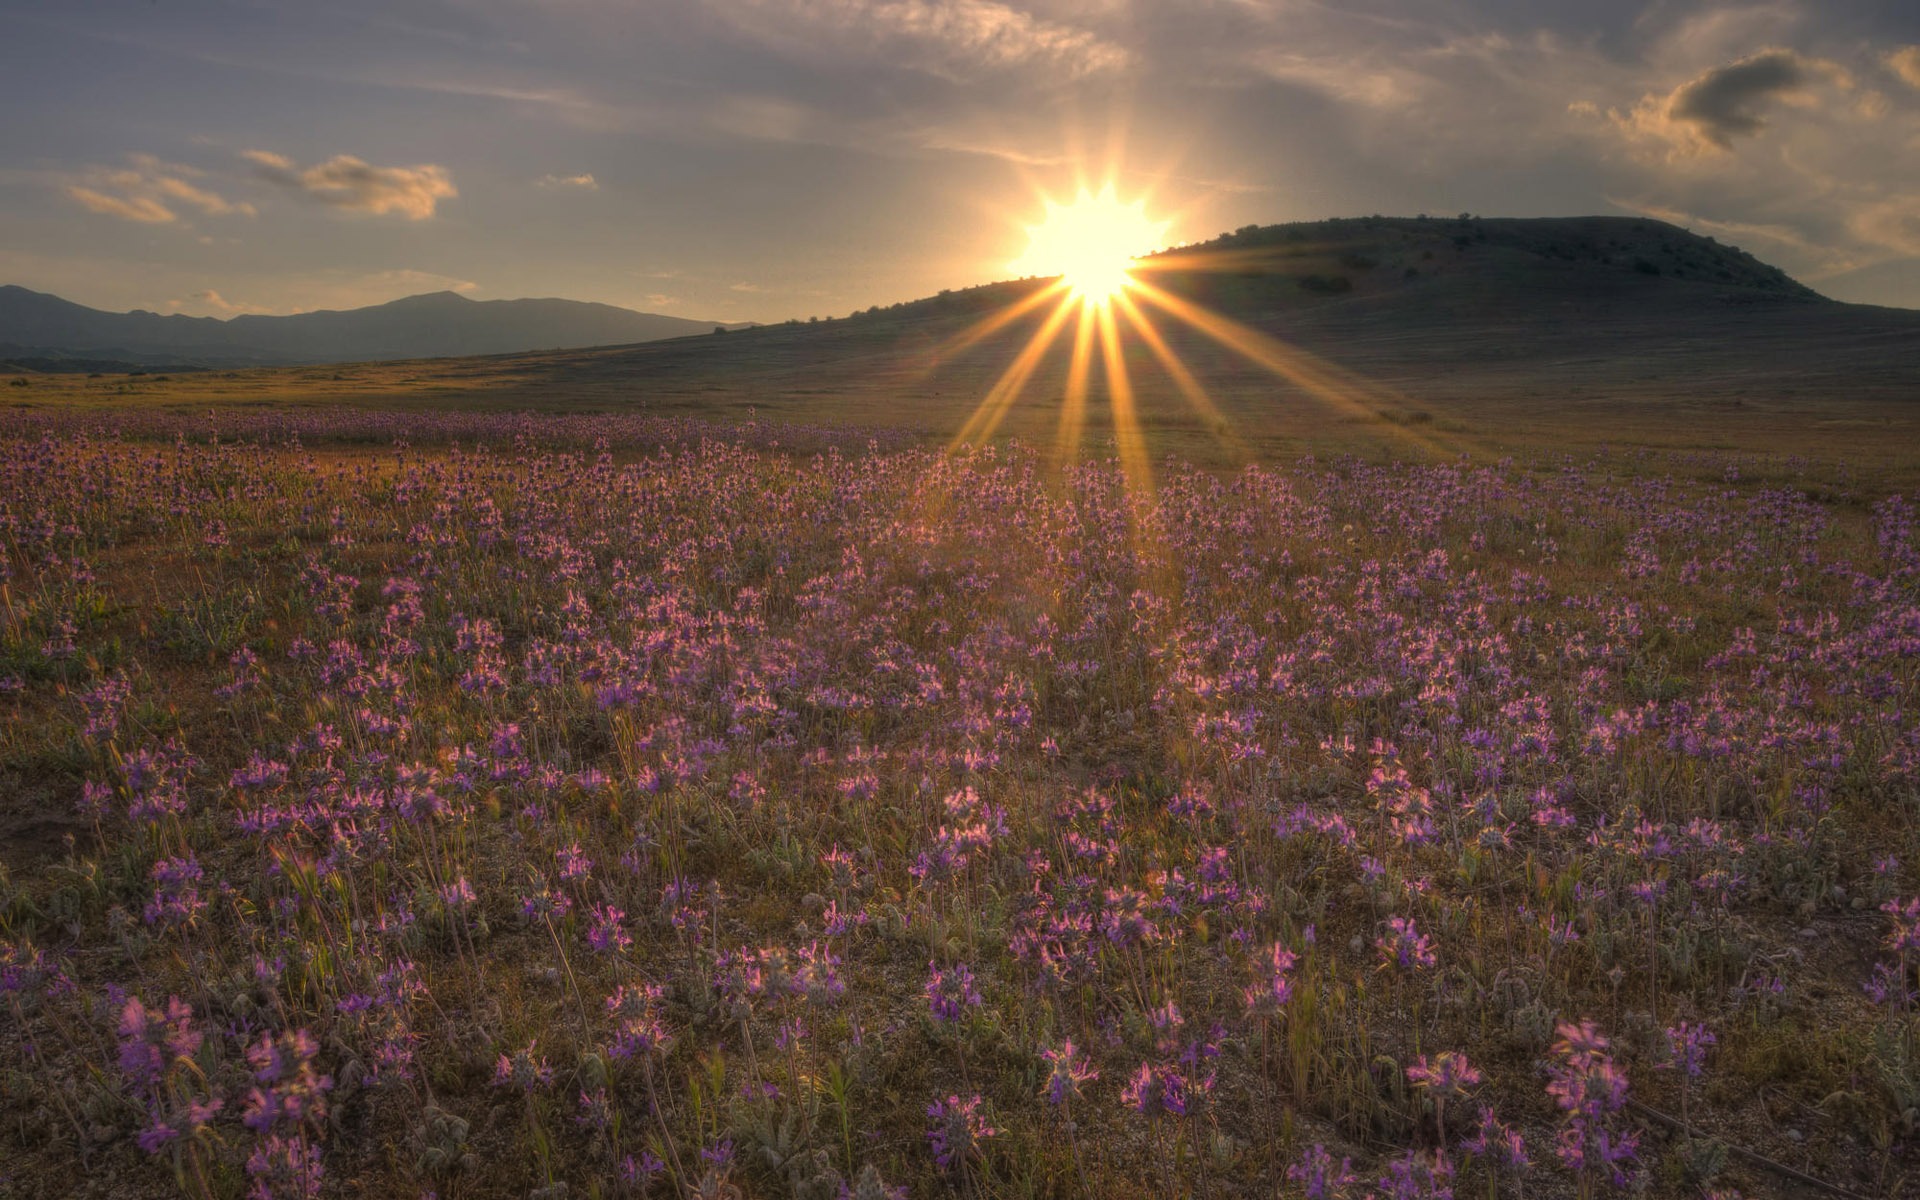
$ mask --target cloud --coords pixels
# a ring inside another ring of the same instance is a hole
[[[563,176],[548,173],[536,181],[536,186],[547,190],[562,189],[574,189],[586,191],[598,191],[599,186],[594,176],[588,172],[574,175]]]
[[[459,194],[445,168],[431,164],[402,167],[376,167],[352,155],[339,155],[304,169],[284,155],[262,150],[243,151],[242,157],[254,164],[254,174],[265,181],[300,192],[330,206],[371,215],[398,214],[417,221],[433,217],[439,201]]]
[[[474,281],[412,268],[396,268],[367,272],[343,269],[273,274],[255,279],[251,286],[256,292],[269,289],[293,302],[289,305],[284,301],[272,311],[294,313],[322,310],[345,310],[387,303],[407,296],[444,291],[466,294],[476,291],[480,285]]]
[[[1916,89],[1920,89],[1920,45],[1908,45],[1890,53],[1885,60],[1887,66],[1902,80]]]
[[[168,198],[188,204],[208,215],[218,216],[236,214],[252,216],[257,212],[251,204],[243,202],[230,202],[218,195],[178,178],[160,177],[153,181],[154,188]]]
[[[794,143],[819,141],[830,133],[825,122],[806,106],[778,98],[742,94],[725,97],[714,105],[707,119],[713,127],[735,137],[771,142]]]
[[[1421,81],[1419,74],[1398,62],[1385,65],[1371,65],[1351,60],[1341,61],[1276,45],[1253,52],[1250,59],[1262,72],[1273,79],[1322,93],[1335,99],[1371,108],[1403,110],[1409,106],[1414,94],[1409,85]]]
[[[64,190],[68,196],[92,212],[140,223],[169,223],[177,220],[175,212],[148,196],[118,197],[105,194],[83,186],[71,185]]]
[[[1597,144],[1612,205],[1766,247],[1762,255],[1804,280],[1818,284],[1920,254],[1920,176],[1912,150],[1920,148],[1920,107],[1907,89],[1871,86],[1893,58],[1879,48],[1811,38],[1795,48],[1772,47],[1713,59],[1693,57],[1686,48],[1657,48],[1650,63],[1597,90],[1603,95],[1638,89],[1641,99],[1627,111],[1588,102],[1577,106],[1592,132],[1628,153],[1610,154],[1605,140]],[[1840,299],[1863,299],[1864,293],[1835,290]]]
[[[1682,84],[1664,97],[1646,95],[1631,113],[1619,119],[1628,126],[1667,140],[1678,150],[1699,153],[1730,150],[1736,138],[1756,136],[1768,125],[1763,112],[1777,101],[1812,106],[1812,87],[1823,79],[1846,83],[1846,74],[1837,64],[1803,55],[1791,49],[1775,47],[1707,71]]]
[[[1656,4],[1647,7],[1633,22],[1635,30],[1651,39],[1646,48],[1648,62],[1663,71],[1696,70],[1704,65],[1732,61],[1756,48],[1805,44],[1810,25],[1815,24],[1805,0],[1706,0],[1692,5]]]
[[[184,204],[208,216],[256,215],[256,209],[249,203],[228,200],[205,187],[187,181],[189,177],[203,177],[205,172],[187,165],[167,163],[150,154],[130,154],[125,168],[95,167],[83,172],[80,182],[65,185],[65,195],[89,211],[137,223],[154,224],[174,223],[180,218],[175,206]]]
[[[335,269],[287,274],[278,273],[256,280],[252,286],[256,289],[271,288],[294,302],[292,307],[279,307],[277,311],[294,313],[319,310],[344,310],[381,304],[412,295],[443,291],[467,294],[478,290],[479,284],[471,280],[410,268],[396,268],[369,272]]]
[[[1277,204],[1261,212],[1240,204],[1230,222],[1359,210],[1388,194],[1436,211],[1577,211],[1610,203],[1742,242],[1805,279],[1910,255],[1920,243],[1920,93],[1893,78],[1910,62],[1920,68],[1920,47],[1908,58],[1900,42],[1866,42],[1819,19],[1826,10],[1801,0],[1642,5],[1569,25],[1546,10],[1574,11],[1573,2],[1528,7],[1518,22],[1477,18],[1460,6],[1344,5],[1318,0],[1214,0],[1205,30],[1184,13],[1135,6],[1127,40],[1145,59],[1138,70],[1173,111],[1204,105],[1185,170],[1273,184]],[[1309,171],[1276,170],[1243,150],[1261,144],[1270,163],[1303,164]],[[1156,120],[1144,106],[1133,115],[1136,126]],[[1448,7],[1446,16],[1415,15],[1431,7]]]
[[[1127,67],[1134,57],[1129,51],[1087,29],[1040,17],[994,0],[725,0],[723,7],[737,25],[751,33],[801,45],[841,47],[864,44],[863,49],[883,52],[893,61],[948,78],[960,79],[988,72],[1030,67],[1044,67],[1069,80]]]
[[[229,302],[217,290],[208,289],[192,293],[188,298],[168,300],[166,308],[171,311],[183,311],[189,309],[206,309],[210,315],[226,317],[244,314],[259,314],[271,311],[260,306],[242,302]]]
[[[1776,223],[1747,222],[1709,218],[1681,209],[1651,201],[1621,199],[1609,196],[1607,202],[1619,208],[1688,229],[1704,229],[1714,234],[1747,239],[1759,239],[1809,252],[1817,250],[1802,232],[1790,226]]]
[[[407,268],[381,271],[365,275],[355,281],[355,286],[375,292],[392,293],[397,290],[402,295],[417,294],[422,291],[450,291],[465,293],[477,290],[480,285],[476,282],[436,273]]]
[[[1009,143],[996,142],[989,137],[977,137],[965,131],[929,127],[914,134],[915,142],[929,150],[993,158],[1022,167],[1056,167],[1066,165],[1074,160],[1059,149],[1039,150]]]
[[[1771,49],[1709,72],[1681,86],[1671,96],[1667,111],[1670,119],[1692,125],[1703,138],[1725,149],[1734,137],[1758,133],[1765,126],[1758,110],[1765,102],[1805,91],[1813,76],[1806,59],[1790,49]]]
[[[1852,230],[1864,241],[1902,255],[1920,257],[1920,194],[1909,194],[1866,205],[1855,212],[1851,220]]]

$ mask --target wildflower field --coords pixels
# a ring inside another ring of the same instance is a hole
[[[1057,467],[1017,444],[947,453],[868,431],[626,417],[257,412],[192,417],[95,411],[5,418],[0,457],[0,1195],[584,1197],[1439,1197],[1920,1195],[1920,844],[1920,554],[1913,502],[1816,462],[1644,451],[1402,463],[1313,458],[1220,472],[1158,462],[1149,481],[1112,460]]]

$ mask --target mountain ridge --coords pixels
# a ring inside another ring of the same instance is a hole
[[[31,360],[39,370],[68,361],[92,369],[102,363],[175,369],[297,365],[461,356],[625,344],[710,333],[718,323],[641,312],[600,303],[551,298],[475,300],[450,291],[424,293],[354,309],[325,309],[290,315],[240,314],[227,319],[136,311],[110,313],[16,285],[0,285],[0,355],[17,366]]]
[[[1255,429],[1313,402],[1312,389],[1253,364],[1217,334],[1228,325],[1334,365],[1373,386],[1372,408],[1532,420],[1548,409],[1591,410],[1600,405],[1742,413],[1744,421],[1827,421],[1831,402],[1920,417],[1920,311],[1829,300],[1746,252],[1650,218],[1362,218],[1251,227],[1147,257],[1138,269],[1137,307],[1159,326],[1165,346],[1230,415]],[[384,373],[285,371],[167,386],[184,396],[296,395],[310,400],[404,398],[428,387],[436,404],[630,407],[706,415],[738,408],[801,419],[824,411],[931,428],[958,429],[1045,324],[1051,306],[1033,298],[1053,281],[1034,277],[978,285],[839,317],[760,325],[726,337],[706,336],[445,358]],[[1186,399],[1143,342],[1124,354],[1142,417],[1178,429],[1193,421]],[[1011,430],[1056,406],[1072,373],[1071,324],[1032,368]],[[1213,335],[1173,317],[1158,300],[1224,317]],[[413,301],[459,312],[454,298]]]
[[[1612,218],[1360,218],[1286,226],[1255,226],[1149,258],[1112,324],[1125,334],[1138,311],[1158,334],[1130,336],[1111,355],[1081,340],[1071,313],[1055,315],[1050,278],[1006,280],[832,318],[761,325],[735,334],[355,367],[203,372],[166,379],[14,379],[13,407],[160,402],[196,405],[416,405],[489,411],[553,410],[894,427],[935,441],[1003,435],[1058,446],[1071,428],[1096,453],[1121,430],[1118,380],[1124,371],[1127,421],[1159,449],[1217,460],[1302,453],[1329,437],[1348,448],[1424,439],[1442,448],[1525,435],[1592,445],[1728,445],[1759,449],[1841,443],[1899,459],[1920,435],[1920,311],[1828,300],[1744,252],[1653,220]]]

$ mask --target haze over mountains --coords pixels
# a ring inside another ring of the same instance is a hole
[[[226,319],[145,312],[108,313],[16,286],[0,286],[0,360],[44,370],[261,366],[465,356],[631,343],[712,332],[716,323],[634,311],[604,304],[555,299],[474,301],[449,291],[414,296],[367,308],[277,316],[244,315]]]

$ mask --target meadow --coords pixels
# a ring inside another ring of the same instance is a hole
[[[629,415],[36,407],[0,425],[0,1195],[584,1197],[1438,1197],[1920,1195],[1920,843],[1920,552],[1912,498],[1830,461],[1718,450],[1536,446],[1510,456],[1312,454],[1203,468],[1166,458],[1146,478],[1099,454],[1064,465],[1015,441],[947,452],[897,430]]]

